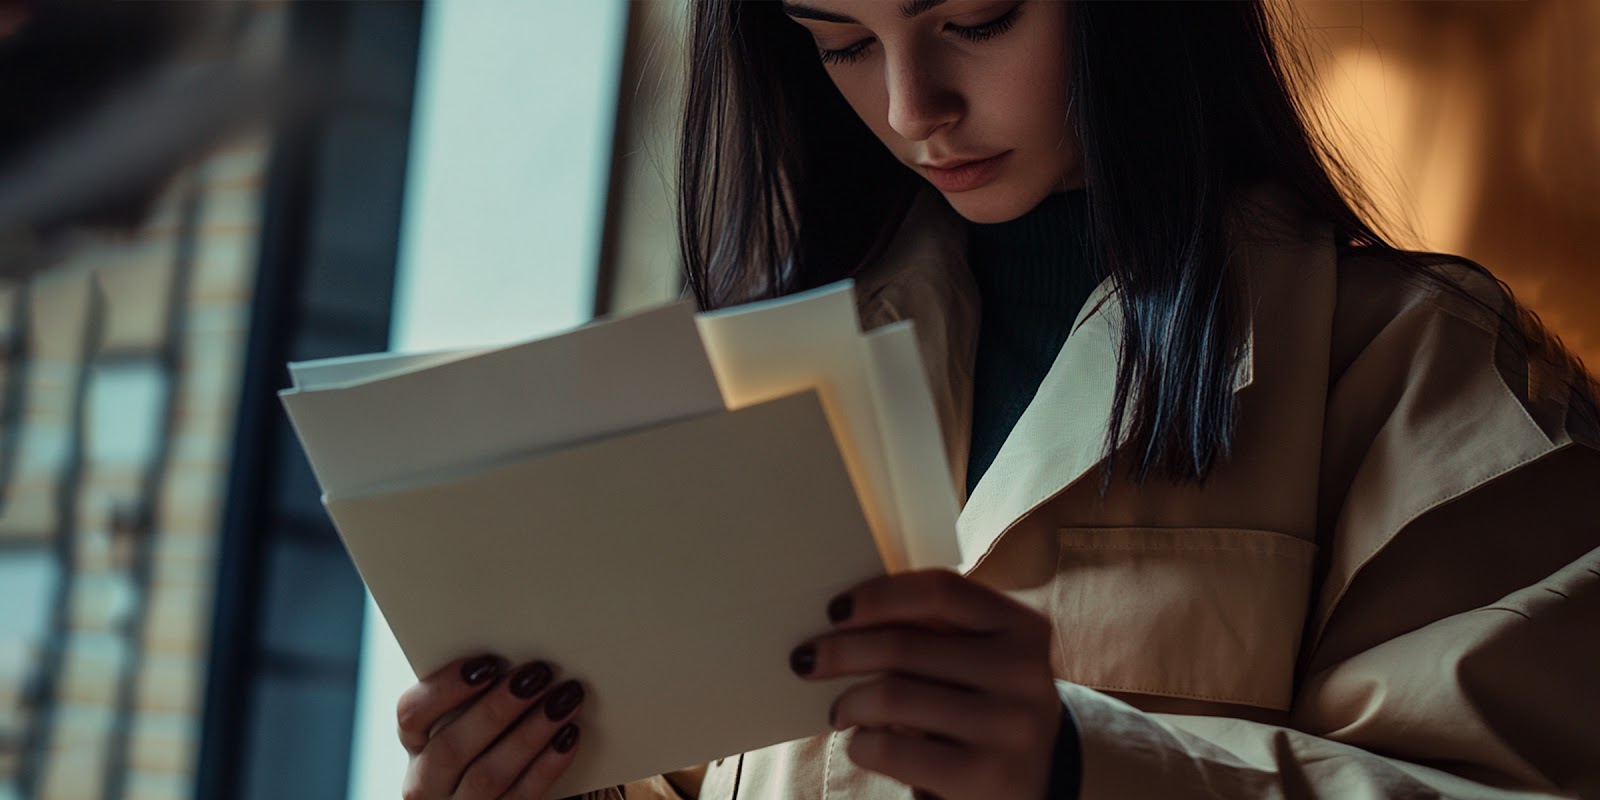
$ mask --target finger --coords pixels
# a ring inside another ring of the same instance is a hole
[[[791,668],[803,677],[816,680],[846,676],[889,672],[910,675],[970,689],[1003,692],[1037,684],[1047,670],[1047,659],[1029,657],[1031,653],[1003,637],[962,633],[942,633],[901,625],[835,632],[804,643],[791,652]]]
[[[576,748],[581,735],[577,724],[568,722],[555,733],[548,748],[537,756],[504,797],[510,800],[542,800],[556,781],[570,765],[576,754]]]
[[[445,715],[472,699],[492,684],[506,669],[506,661],[492,654],[452,662],[423,679],[403,693],[397,705],[398,734],[402,744],[410,755],[419,754],[428,741],[430,732]]]
[[[1004,747],[1020,736],[1026,736],[1030,718],[1020,703],[1010,703],[992,696],[903,676],[890,675],[859,684],[841,694],[830,709],[830,723],[836,731],[858,726],[866,728],[888,728],[923,732],[980,749],[997,746]]]
[[[846,753],[852,762],[863,769],[886,775],[908,785],[946,797],[975,796],[999,796],[968,791],[969,788],[1006,785],[1005,776],[989,776],[982,773],[994,761],[982,758],[975,750],[957,743],[884,729],[860,728],[853,732],[846,747]]]
[[[950,628],[975,633],[997,633],[1037,622],[1038,612],[993,589],[946,569],[931,569],[887,575],[872,579],[833,599],[828,606],[828,616],[841,630],[887,624],[915,624],[937,628]]]
[[[574,738],[576,729],[569,721],[581,705],[583,697],[581,687],[576,682],[568,682],[550,692],[541,705],[529,711],[473,762],[463,774],[453,797],[457,800],[493,800],[502,796],[542,758],[547,749],[557,744],[566,744],[566,749],[556,755],[564,755],[576,743],[563,740],[564,726],[573,728],[573,733],[564,735]]]
[[[517,669],[506,679],[482,695],[454,720],[433,735],[414,762],[422,797],[444,797],[453,793],[469,765],[544,696],[553,680],[555,670],[546,662],[533,662]]]

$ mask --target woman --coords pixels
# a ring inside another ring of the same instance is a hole
[[[835,734],[791,742],[623,787],[627,797],[906,797],[914,788],[941,797],[1494,797],[1600,794],[1600,517],[1582,490],[1600,486],[1596,385],[1480,267],[1396,251],[1352,204],[1347,178],[1307,129],[1262,5],[1240,3],[1122,4],[1003,0],[696,4],[680,186],[683,247],[691,288],[706,308],[855,278],[864,325],[915,319],[957,483],[969,492],[960,522],[963,569],[889,575],[834,599],[826,610],[837,630],[796,647],[790,661],[800,680],[861,677],[833,706]],[[526,665],[500,681],[506,665],[488,657],[442,670],[401,698],[401,736],[412,755],[412,797],[538,797],[576,753],[577,683],[552,688],[549,665]]]

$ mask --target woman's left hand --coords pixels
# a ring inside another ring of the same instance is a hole
[[[861,675],[877,676],[842,693],[833,706],[830,719],[835,730],[858,726],[846,751],[853,763],[950,800],[965,798],[1045,798],[1051,773],[1051,759],[1063,712],[1054,684],[1049,655],[1052,627],[1046,616],[998,592],[949,570],[935,569],[891,575],[869,581],[834,599],[827,611],[837,630],[801,645],[791,655],[791,668],[809,680]]]

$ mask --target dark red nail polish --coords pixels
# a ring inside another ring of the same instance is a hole
[[[498,676],[503,667],[502,661],[497,656],[485,655],[473,659],[463,664],[460,674],[462,678],[467,684],[476,686],[484,683]]]
[[[554,737],[552,746],[557,753],[566,753],[570,751],[576,746],[579,736],[579,728],[574,724],[568,723]]]
[[[798,675],[804,676],[809,674],[815,669],[816,661],[816,647],[812,644],[805,644],[798,647],[791,653],[790,660],[791,669]]]
[[[584,698],[582,686],[575,681],[568,681],[555,688],[545,702],[545,709],[547,717],[553,721],[559,720],[570,714]]]
[[[514,696],[524,699],[530,698],[546,688],[551,682],[553,678],[553,671],[549,665],[542,661],[537,661],[524,666],[517,670],[512,676],[507,686]]]
[[[850,617],[853,611],[853,598],[848,592],[837,596],[830,601],[827,612],[830,621],[836,624],[843,622]]]

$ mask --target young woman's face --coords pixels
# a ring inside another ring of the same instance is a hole
[[[1019,217],[1053,192],[1082,185],[1081,149],[1067,122],[1067,3],[1054,0],[784,0],[784,11],[812,34],[828,72],[840,92],[881,141],[904,164],[936,186],[960,214],[974,222],[1001,222]]]

